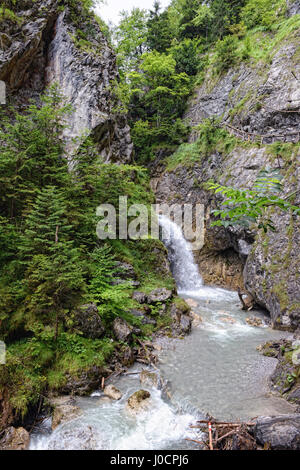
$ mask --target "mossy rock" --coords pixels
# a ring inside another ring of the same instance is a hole
[[[130,396],[127,402],[126,408],[129,413],[134,415],[139,413],[148,409],[150,405],[150,398],[151,396],[149,392],[145,390],[141,389]]]

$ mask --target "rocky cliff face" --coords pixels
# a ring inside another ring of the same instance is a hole
[[[54,83],[58,84],[67,102],[71,104],[73,109],[68,121],[64,136],[71,154],[77,148],[72,139],[85,133],[94,137],[105,161],[120,161],[124,163],[131,161],[132,149],[129,127],[124,116],[116,111],[119,104],[112,91],[112,84],[118,77],[115,55],[95,19],[81,17],[80,9],[76,12],[67,7],[61,7],[56,0],[39,0],[35,2],[21,1],[19,8],[17,21],[8,20],[2,21],[0,36],[0,79],[6,82],[8,102],[23,108],[27,106],[30,99],[36,100],[46,87]],[[74,24],[74,15],[77,15],[78,25]]]
[[[268,61],[251,62],[232,69],[220,77],[209,73],[190,102],[186,116],[193,126],[201,124],[205,118],[219,118],[223,126],[230,125],[237,129],[243,140],[237,139],[233,149],[227,151],[224,145],[218,146],[208,155],[201,155],[191,160],[181,161],[170,166],[160,162],[153,170],[152,184],[159,202],[178,203],[202,203],[206,207],[205,246],[195,255],[205,282],[230,287],[245,286],[259,304],[269,310],[274,327],[293,329],[300,325],[300,294],[299,263],[300,223],[293,216],[273,213],[277,232],[264,234],[241,230],[210,227],[210,209],[215,207],[218,201],[203,188],[203,183],[211,178],[221,184],[250,188],[261,168],[280,168],[285,178],[285,195],[295,191],[295,204],[300,204],[299,146],[300,116],[299,107],[300,103],[299,30],[278,44],[274,43]],[[265,137],[255,137],[258,142],[244,142],[249,132]],[[290,6],[289,15],[298,12],[294,1]],[[190,138],[190,143],[196,140],[197,135],[194,130]]]
[[[254,67],[244,63],[238,69],[232,69],[219,79],[212,74],[207,77],[202,85],[196,92],[191,102],[186,115],[192,126],[199,124],[203,119],[211,117],[221,117],[224,123],[228,123],[248,133],[256,133],[262,135],[287,135],[286,142],[297,141],[300,122],[299,109],[300,96],[299,79],[299,47],[298,49],[300,32],[279,46],[274,45],[274,49],[269,59],[271,63],[267,64],[263,61],[258,62]],[[266,138],[263,143],[271,143],[271,138]]]

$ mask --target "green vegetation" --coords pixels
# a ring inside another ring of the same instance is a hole
[[[236,36],[227,36],[222,40],[218,40],[215,47],[215,62],[217,71],[220,72],[226,71],[237,63],[239,58],[237,51],[238,40]]]
[[[230,226],[239,225],[247,228],[256,223],[258,229],[263,229],[265,233],[270,229],[274,231],[275,227],[267,210],[271,208],[278,208],[284,211],[291,211],[295,215],[300,215],[300,208],[290,203],[289,200],[293,198],[295,194],[293,192],[284,198],[281,198],[277,195],[282,192],[283,188],[282,181],[282,176],[278,170],[261,170],[257,178],[252,190],[246,189],[236,189],[232,187],[226,187],[214,182],[208,182],[206,185],[209,190],[213,190],[217,194],[219,193],[226,197],[221,203],[222,208],[211,212],[216,216],[220,218],[211,225],[222,225],[226,227]]]
[[[0,23],[7,21],[18,24],[21,24],[22,22],[22,18],[21,18],[17,15],[11,9],[3,7],[0,7]]]
[[[205,119],[202,124],[195,127],[194,130],[197,136],[196,142],[190,143],[185,143],[179,146],[176,152],[166,159],[167,166],[166,169],[170,171],[174,170],[178,165],[191,166],[202,161],[207,158],[212,152],[217,151],[221,153],[225,156],[231,152],[237,145],[242,146],[247,146],[248,144],[231,135],[223,128],[221,126],[219,120],[212,118],[214,119]]]
[[[157,287],[174,288],[174,282],[159,263],[159,259],[165,256],[165,250],[161,243],[146,234],[143,240],[99,240],[96,235],[97,216],[96,209],[101,203],[109,203],[118,208],[119,196],[128,196],[128,205],[136,203],[149,205],[154,201],[145,167],[156,158],[164,160],[168,170],[175,170],[178,165],[190,166],[207,159],[215,151],[226,157],[235,147],[254,146],[232,136],[214,119],[205,120],[195,130],[198,139],[193,143],[186,143],[190,130],[183,117],[187,100],[195,86],[207,78],[211,85],[230,69],[245,61],[252,65],[260,61],[263,69],[286,39],[294,39],[300,24],[299,14],[286,20],[284,0],[212,0],[205,2],[198,0],[173,0],[168,8],[162,12],[158,1],[150,11],[135,8],[130,12],[123,12],[120,25],[112,31],[92,12],[94,0],[58,0],[59,11],[69,10],[70,35],[76,47],[87,53],[102,54],[98,39],[99,29],[115,44],[120,75],[111,86],[116,98],[114,111],[128,114],[135,151],[135,165],[104,164],[92,139],[78,136],[79,144],[75,168],[69,168],[61,135],[70,107],[65,105],[60,91],[55,85],[42,96],[40,106],[32,104],[21,114],[12,109],[0,118],[0,335],[8,345],[7,364],[0,368],[0,389],[8,388],[11,402],[16,412],[24,416],[32,404],[37,403],[41,395],[50,390],[59,390],[69,379],[78,378],[92,367],[102,368],[120,345],[111,338],[112,322],[118,316],[141,329],[141,336],[151,336],[153,325],[142,325],[139,319],[130,314],[130,309],[139,306],[132,298],[133,285],[129,282],[114,283],[121,262],[132,264],[140,290],[147,293]],[[210,182],[208,188],[225,196],[222,208],[214,212],[220,219],[214,224],[228,226],[236,223],[246,226],[255,223],[265,231],[274,228],[269,213],[274,206],[299,214],[299,208],[290,203],[290,198],[279,198],[282,185],[280,174],[260,173],[253,190],[229,188]],[[78,307],[89,302],[95,303],[106,331],[103,338],[94,340],[85,337],[74,323],[74,313]],[[11,27],[22,22],[18,12],[39,4],[31,0],[1,0],[0,22]],[[275,159],[281,157],[287,165],[294,163],[295,145],[278,143],[267,146],[267,152]],[[151,310],[157,321],[157,328],[170,326],[169,314],[159,315],[160,304]],[[243,95],[232,113],[239,113],[251,97]],[[178,308],[185,309],[186,305],[180,300],[176,300]],[[284,286],[279,284],[274,292],[279,295]],[[287,304],[285,297],[281,297],[282,306]]]
[[[271,29],[274,24],[279,19],[283,18],[286,11],[286,0],[249,0],[245,6],[242,11],[241,18],[244,22],[246,26],[250,29],[259,25],[267,29]]]
[[[96,233],[97,218],[95,209],[102,203],[110,203],[118,207],[119,196],[128,196],[128,206],[134,203],[151,204],[153,199],[146,170],[140,167],[102,163],[91,139],[82,138],[76,157],[76,169],[68,168],[61,132],[70,107],[63,104],[64,98],[54,84],[41,99],[42,106],[30,105],[24,115],[10,109],[12,120],[2,116],[0,131],[0,294],[0,334],[8,346],[7,364],[0,369],[0,387],[8,387],[12,404],[17,412],[23,415],[45,390],[62,388],[68,377],[75,377],[92,367],[104,367],[106,361],[118,345],[111,341],[111,323],[118,316],[141,328],[143,335],[150,335],[154,327],[141,325],[139,320],[129,314],[129,309],[137,306],[131,297],[133,286],[127,282],[116,285],[113,281],[117,274],[117,262],[124,261],[131,263],[143,290],[160,286],[173,287],[173,282],[166,273],[159,272],[158,254],[165,249],[158,240],[98,240]],[[94,301],[105,328],[105,337],[100,340],[86,339],[74,324],[74,312],[80,305]],[[164,315],[158,326],[168,325],[168,316]]]
[[[128,110],[137,162],[146,164],[157,157],[170,155],[178,145],[183,144],[186,140],[189,130],[182,118],[188,97],[196,84],[200,84],[206,76],[213,83],[230,68],[237,66],[244,60],[254,64],[260,61],[268,63],[276,52],[277,48],[286,38],[290,40],[296,35],[300,25],[299,15],[285,19],[286,0],[235,1],[213,0],[206,2],[198,0],[173,0],[167,10],[161,11],[159,2],[154,2],[153,8],[149,11],[136,8],[129,12],[123,12],[120,24],[113,32],[113,41],[116,46],[118,61],[121,72],[121,82],[115,85],[116,94],[124,103],[124,110]],[[182,156],[183,147],[179,151]]]

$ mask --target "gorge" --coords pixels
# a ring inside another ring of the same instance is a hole
[[[271,218],[274,229],[263,231],[256,219],[247,225],[229,223],[218,226],[213,212],[223,204],[225,196],[206,187],[209,181],[250,192],[262,170],[276,170],[280,174],[280,199],[299,208],[300,6],[298,1],[233,2],[174,0],[164,12],[156,4],[151,11],[135,10],[124,13],[119,27],[112,31],[93,13],[93,2],[88,0],[3,0],[0,7],[0,78],[6,85],[6,104],[1,106],[0,142],[0,340],[6,345],[6,364],[0,364],[0,449],[14,448],[15,433],[24,432],[24,449],[195,449],[195,432],[189,428],[197,419],[206,419],[207,414],[221,420],[249,420],[258,416],[279,416],[271,442],[271,448],[300,448],[300,370],[297,358],[300,328],[299,213],[274,205],[261,214],[262,221]],[[150,207],[152,203],[204,205],[204,247],[192,252],[182,234],[182,228],[164,215],[159,218],[161,228],[171,228],[171,234],[153,240],[149,235],[139,240],[109,239],[100,242],[96,235],[96,208],[100,204],[113,204],[117,209],[119,196],[127,196],[129,203]],[[141,388],[139,372],[144,368],[158,375],[166,387],[141,384],[151,394],[151,409],[136,418],[126,415],[125,406],[129,397]],[[66,398],[65,406],[76,415],[54,428],[50,415],[55,414],[55,399]],[[237,289],[253,298],[254,308],[249,313],[241,310]],[[122,391],[121,400],[106,399],[103,384],[111,383]],[[289,427],[290,443],[282,438],[280,419]],[[256,428],[258,447],[268,443]]]

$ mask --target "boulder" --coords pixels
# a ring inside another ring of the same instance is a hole
[[[117,267],[116,272],[122,279],[136,279],[136,274],[134,269],[133,266],[128,263],[122,262],[117,262],[116,267]]]
[[[116,285],[123,284],[126,282],[130,284],[135,287],[137,287],[141,284],[137,281],[137,277],[135,272],[133,266],[128,263],[122,262],[118,262],[116,266],[117,266],[116,272],[115,273],[115,277],[113,281],[113,285]]]
[[[148,409],[150,405],[150,398],[151,396],[149,392],[144,390],[140,390],[138,391],[137,391],[129,397],[128,402],[127,400],[126,408],[129,413],[134,415],[139,413]]]
[[[192,324],[192,318],[189,316],[190,308],[181,298],[181,301],[172,304],[170,313],[173,320],[173,330],[175,334],[180,335],[186,335],[191,332]]]
[[[122,397],[122,392],[117,388],[113,385],[109,384],[111,385],[107,385],[104,389],[104,395],[114,400],[120,400]]]
[[[63,396],[52,397],[48,398],[48,400],[49,404],[53,407],[57,407],[67,405],[76,405],[76,399],[72,396],[65,395]]]
[[[101,396],[97,402],[97,404],[101,405],[106,404],[111,404],[112,400],[112,399],[107,396],[102,396],[102,398]]]
[[[186,315],[181,315],[180,321],[178,326],[179,328],[180,334],[185,335],[190,334],[192,326],[192,321],[190,317]]]
[[[165,302],[170,299],[172,298],[172,291],[165,288],[157,288],[150,292],[151,293],[147,295],[147,300],[149,304],[160,302]]]
[[[236,434],[232,437],[230,450],[246,450],[248,451],[257,449],[257,445],[254,439],[247,431],[248,430],[242,430]]]
[[[144,311],[137,310],[135,309],[131,309],[130,312],[131,314],[140,319],[142,324],[150,324],[155,326],[156,324],[156,320],[147,316]]]
[[[113,325],[113,331],[118,341],[127,342],[131,342],[133,329],[125,320],[119,317],[114,320]]]
[[[52,419],[52,429],[54,430],[59,425],[65,422],[70,421],[76,418],[81,415],[82,411],[75,403],[76,403],[73,397],[67,396],[58,397],[50,399],[50,403],[54,408]]]
[[[191,310],[189,305],[182,299],[175,299],[177,300],[173,303],[172,304],[170,312],[172,318],[175,319],[180,320],[180,316],[183,314],[189,315],[190,311]]]
[[[286,13],[288,17],[298,14],[300,14],[300,1],[298,0],[288,0],[287,5],[287,11]]]
[[[254,299],[252,295],[248,293],[244,294],[242,293],[240,288],[238,288],[238,295],[242,305],[242,310],[249,311],[253,309],[255,305]],[[248,255],[250,253],[249,251]]]
[[[91,339],[95,339],[100,338],[103,334],[105,330],[98,312],[97,306],[93,303],[88,303],[90,304],[83,305],[79,308],[73,313],[74,319],[73,318],[74,323],[74,327],[78,329],[82,332],[84,336]]]
[[[292,392],[290,392],[288,396],[288,400],[294,403],[299,404],[300,404],[300,384],[299,386],[293,389]]]
[[[136,291],[134,292],[133,293],[132,298],[139,303],[142,304],[147,302],[147,297],[145,293],[144,292]]]
[[[101,383],[102,377],[106,375],[106,369],[103,367],[92,365],[86,369],[78,370],[73,373],[66,373],[65,378],[64,384],[59,388],[59,393],[63,394],[67,394],[76,393],[76,395],[84,396],[88,395],[96,389],[100,387]]]
[[[254,435],[259,444],[268,446],[273,450],[300,450],[300,414],[290,414],[286,415],[280,415],[272,417],[261,417],[257,420],[254,431]]]
[[[162,304],[157,312],[159,316],[163,316],[166,312],[167,310],[167,306],[166,304]]]
[[[161,381],[159,376],[155,372],[151,372],[147,370],[143,369],[141,372],[139,377],[141,385],[145,386],[152,387],[159,389],[161,386]]]
[[[4,431],[4,437],[0,441],[0,450],[24,450],[28,449],[30,440],[30,436],[28,432],[22,427],[16,428],[11,426]]]

